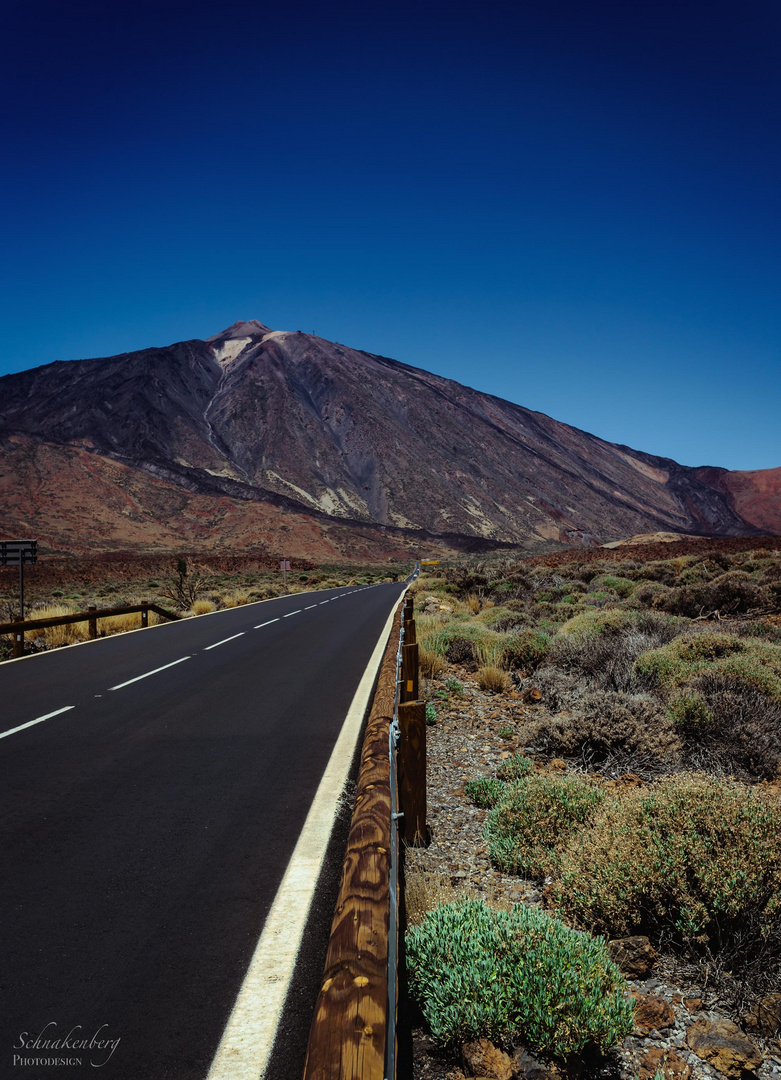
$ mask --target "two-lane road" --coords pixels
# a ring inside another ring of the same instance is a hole
[[[399,584],[303,593],[0,665],[0,859],[3,950],[1,970],[0,1077],[95,1075],[132,1080],[204,1080],[261,930],[356,688],[403,586]],[[72,1041],[102,1041],[101,1048],[53,1049],[43,1043],[69,1035]],[[20,1058],[81,1059],[82,1065],[35,1067],[20,1064]]]

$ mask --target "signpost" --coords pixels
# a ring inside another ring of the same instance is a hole
[[[286,588],[286,574],[291,568],[290,561],[286,560],[280,560],[280,568],[283,572],[283,587]]]
[[[19,573],[20,619],[24,619],[24,584],[23,569],[25,564],[29,565],[37,563],[37,541],[31,540],[11,540],[9,541],[0,541],[0,565],[19,565]]]

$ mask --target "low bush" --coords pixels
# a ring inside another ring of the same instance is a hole
[[[606,801],[589,826],[573,837],[560,861],[560,878],[554,889],[554,905],[576,923],[615,937],[638,932],[667,935],[693,947],[706,945],[714,953],[740,943],[748,963],[752,949],[770,947],[781,956],[781,810],[779,803],[737,783],[690,773],[665,779],[649,789],[632,789]],[[746,927],[755,926],[755,941],[747,942]]]
[[[486,833],[491,861],[503,871],[533,878],[544,878],[557,868],[561,855],[574,832],[591,818],[604,800],[604,794],[599,786],[580,776],[559,776],[532,775],[506,784],[500,800],[489,815],[486,825]]]
[[[736,772],[751,778],[773,779],[781,769],[781,705],[756,689],[746,687],[739,681],[729,676],[706,673],[694,682],[691,693],[678,695],[672,699],[670,709],[685,745],[687,758],[699,768]]]
[[[448,662],[455,664],[469,663],[474,662],[477,658],[477,652],[474,642],[466,638],[460,637],[453,637],[446,646],[445,656]]]
[[[672,690],[690,683],[696,678],[707,673],[717,677],[727,677],[745,690],[756,690],[781,705],[781,646],[768,641],[712,632],[706,632],[695,635],[677,638],[664,646],[647,652],[638,657],[635,666],[639,674],[649,677],[653,683]]]
[[[501,781],[510,781],[520,779],[530,775],[533,771],[533,764],[530,758],[522,754],[514,754],[500,764],[496,774]]]
[[[615,691],[625,691],[644,688],[643,673],[636,668],[635,660],[644,653],[664,644],[683,632],[683,626],[679,620],[655,613],[613,609],[594,611],[577,616],[566,625],[555,639],[549,654],[550,663],[569,671],[585,676],[593,686]]]
[[[502,656],[502,665],[509,670],[524,670],[530,673],[536,669],[543,661],[550,647],[550,636],[544,632],[536,631],[525,631],[511,636],[504,646]]]
[[[673,614],[693,617],[717,611],[722,615],[748,612],[766,606],[769,601],[769,593],[752,580],[750,576],[742,571],[732,570],[712,580],[679,585],[655,596],[652,601],[654,607]]]
[[[609,956],[604,941],[573,930],[541,910],[518,905],[507,911],[492,911],[481,900],[466,900],[438,907],[406,935],[410,990],[419,1004],[436,1041],[446,1046],[481,1037],[496,1039],[520,1037],[531,1047],[563,1058],[592,1045],[604,1051],[620,1043],[633,1027],[633,1006],[627,997],[627,983]]]
[[[611,767],[614,771],[632,769],[637,772],[657,771],[662,764],[674,762],[681,756],[682,743],[673,720],[661,703],[647,696],[631,695],[608,691],[597,694],[591,693],[583,695],[578,708],[563,714],[543,717],[524,726],[521,735],[524,743],[547,755],[579,757],[586,766],[597,768]]]
[[[595,577],[591,582],[590,591],[595,591],[601,588],[609,590],[613,592],[621,598],[626,598],[632,595],[637,585],[632,581],[626,578],[608,574]]]
[[[480,778],[476,780],[466,782],[464,789],[466,795],[474,805],[480,808],[490,808],[496,805],[505,789],[501,780],[494,778]]]

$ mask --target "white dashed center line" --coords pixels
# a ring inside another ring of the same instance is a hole
[[[325,600],[321,602],[320,601],[320,606],[329,602],[329,600]]]
[[[302,609],[296,609],[298,610],[288,613],[282,617],[284,618],[291,617],[291,616],[296,614],[301,613]]]
[[[217,642],[209,646],[205,647],[204,651],[207,651],[237,638],[240,636],[243,636],[244,632],[240,632],[227,638]]]
[[[67,706],[41,716],[33,720],[8,730],[4,732],[0,733],[0,738],[4,738],[17,732],[54,717],[74,708],[74,706]]]
[[[319,605],[315,604],[305,607],[304,611],[305,610],[310,610]]]
[[[272,624],[278,621],[280,621],[279,617],[269,620],[254,627],[254,629],[258,629]]]
[[[152,675],[183,662],[191,657],[188,656],[147,672],[115,686],[109,688],[109,690],[118,690]]]

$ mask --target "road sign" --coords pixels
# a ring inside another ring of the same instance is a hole
[[[434,560],[428,559],[426,560],[421,560],[421,565],[439,565],[441,560]]]
[[[280,568],[284,571],[289,571],[291,568],[291,563],[287,560],[280,560]]]
[[[24,619],[24,585],[23,570],[24,566],[36,563],[37,559],[37,540],[11,540],[9,541],[0,541],[0,565],[19,565],[19,573],[20,618]]]
[[[11,540],[9,541],[0,541],[0,565],[24,565],[34,564],[37,560],[37,540]]]

